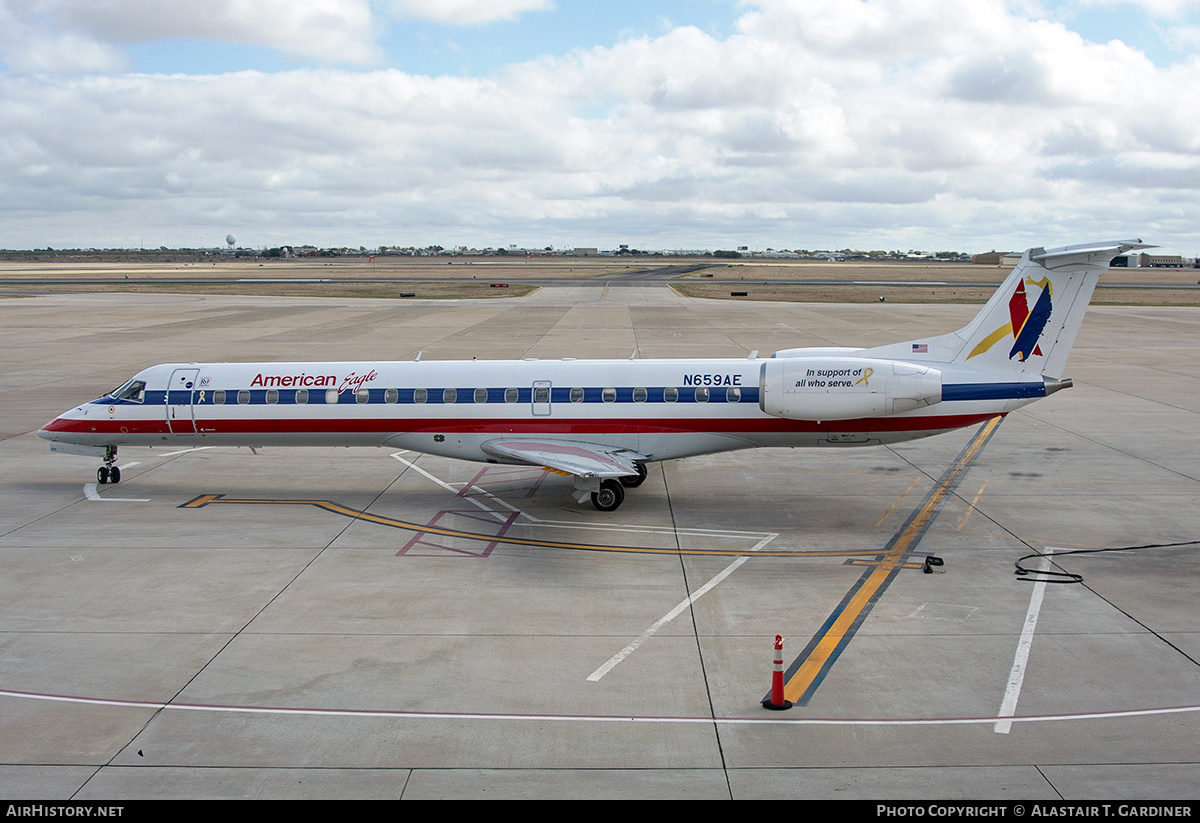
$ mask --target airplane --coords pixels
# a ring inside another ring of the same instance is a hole
[[[172,363],[149,367],[108,393],[61,414],[37,432],[54,450],[101,457],[97,483],[119,483],[118,446],[376,446],[488,463],[530,465],[575,478],[574,499],[611,512],[647,477],[647,463],[756,447],[862,446],[895,443],[951,431],[1003,415],[1072,385],[1062,373],[1098,278],[1118,253],[1152,247],[1130,240],[1028,250],[972,322],[954,332],[871,348],[825,347],[786,349],[760,359],[755,351],[745,358],[462,361],[400,361],[213,363]]]

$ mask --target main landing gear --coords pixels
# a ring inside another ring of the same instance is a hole
[[[117,450],[117,446],[107,446],[104,458],[104,465],[97,470],[97,480],[98,484],[103,485],[109,483],[115,484],[120,482],[121,474],[119,467],[115,465]]]
[[[591,494],[592,505],[598,510],[606,512],[616,510],[624,500],[625,494],[621,481],[609,478],[601,481],[599,490]]]
[[[627,488],[635,488],[641,485],[647,477],[648,472],[644,464],[636,464],[637,474],[623,476],[619,478],[620,484]]]
[[[615,510],[623,503],[625,496],[625,488],[636,488],[644,482],[647,476],[647,468],[642,464],[636,464],[637,474],[622,476],[618,479],[609,478],[601,481],[599,490],[591,493],[591,500],[593,505],[597,510],[606,512]]]

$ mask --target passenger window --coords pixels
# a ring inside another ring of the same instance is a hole
[[[737,403],[741,401],[741,395],[740,388],[734,387],[728,387],[726,393],[726,403]]]
[[[664,387],[663,398],[664,402],[675,403],[678,399],[678,389],[675,387]]]
[[[570,390],[569,397],[570,402],[577,403],[584,401],[584,388],[576,387]]]
[[[534,391],[533,402],[538,403],[550,403],[550,392],[549,387],[543,386],[535,386]]]
[[[245,405],[250,403],[250,390],[239,390],[237,399],[239,404]]]
[[[267,404],[273,405],[278,403],[279,393],[277,389],[268,389],[265,398]]]
[[[338,397],[339,393],[337,389],[328,389],[325,393],[325,400],[326,404],[338,404]]]
[[[647,389],[643,387],[634,388],[632,398],[634,402],[639,403],[645,402],[647,398]]]
[[[213,393],[213,405],[223,405],[225,402],[225,390],[215,390]]]
[[[395,404],[398,400],[398,390],[394,388],[385,389],[384,402],[388,404]]]
[[[616,398],[616,389],[612,387],[607,387],[602,390],[602,402],[609,403],[615,402]]]
[[[370,397],[370,393],[369,389],[360,389],[355,392],[355,399],[358,404],[365,404],[369,402]]]
[[[457,392],[455,388],[446,388],[443,392],[443,403],[448,404],[452,404],[456,403],[457,396]]]
[[[488,400],[488,389],[484,388],[475,388],[473,398],[475,403],[486,403]]]
[[[510,388],[505,389],[504,398],[506,403],[516,403],[519,398],[519,392],[517,388]]]
[[[308,400],[308,389],[298,389],[295,394],[295,403],[300,405],[307,404]]]
[[[427,402],[428,393],[427,389],[422,388],[414,389],[413,400],[414,404],[423,404]]]
[[[699,403],[708,402],[710,393],[708,387],[697,387],[695,391],[695,402]]]

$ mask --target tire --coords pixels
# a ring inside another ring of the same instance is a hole
[[[637,474],[623,476],[619,478],[621,484],[627,488],[635,488],[640,486],[645,480],[648,473],[644,464],[637,464]]]
[[[593,505],[597,510],[606,512],[616,510],[622,503],[624,499],[624,489],[620,483],[612,479],[602,480],[600,491],[592,493],[591,497]]]

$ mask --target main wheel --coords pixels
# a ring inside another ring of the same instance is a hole
[[[621,484],[627,488],[635,488],[641,485],[645,480],[648,473],[644,464],[636,464],[637,475],[631,475],[621,476],[619,479]]]
[[[610,478],[602,481],[600,491],[592,493],[591,497],[593,505],[598,511],[614,511],[620,506],[624,499],[624,489],[620,483]]]

